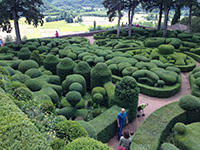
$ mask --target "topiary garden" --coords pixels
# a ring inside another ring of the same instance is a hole
[[[20,109],[20,113],[27,116],[37,129],[49,143],[52,149],[70,149],[76,145],[77,149],[86,143],[93,143],[91,147],[102,149],[110,149],[109,147],[99,142],[106,142],[115,135],[117,131],[116,122],[116,117],[122,106],[126,108],[130,121],[136,118],[139,92],[151,96],[164,98],[173,96],[180,90],[181,84],[181,72],[190,72],[190,81],[193,95],[198,96],[200,83],[199,74],[200,69],[196,68],[196,61],[200,60],[199,45],[197,40],[186,38],[187,33],[180,33],[173,31],[165,38],[158,37],[162,34],[155,30],[141,29],[134,28],[131,37],[126,37],[126,30],[121,31],[125,37],[115,37],[116,32],[108,31],[94,35],[95,43],[91,46],[88,39],[79,37],[73,37],[57,39],[35,39],[25,41],[19,47],[13,46],[16,43],[8,43],[5,48],[1,48],[0,52],[5,55],[0,62],[0,72],[1,76],[0,85],[1,91],[15,98],[13,104]],[[154,149],[172,147],[169,143],[161,146],[168,132],[179,121],[185,123],[189,122],[178,119],[174,122],[175,115],[182,116],[179,110],[168,119],[168,122],[164,123],[162,129],[157,130],[157,143],[147,148]],[[180,106],[185,110],[184,115],[188,115],[189,108],[199,111],[199,103],[198,98],[193,98],[192,102],[184,101],[180,101]],[[138,150],[137,139],[143,127],[141,126],[137,132],[133,144],[132,148]],[[184,145],[177,134],[174,139],[180,145]],[[151,119],[146,119],[143,126],[147,123]],[[194,126],[186,127],[189,131]],[[92,131],[87,129],[91,127]]]

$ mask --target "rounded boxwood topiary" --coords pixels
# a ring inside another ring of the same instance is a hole
[[[112,80],[112,76],[111,71],[107,66],[105,63],[98,63],[91,71],[91,89],[92,89],[97,86],[102,86],[107,82],[113,81]]]
[[[19,73],[16,74],[9,78],[13,81],[18,81],[22,83],[26,83],[24,82],[28,80],[31,79],[28,75],[27,75]]]
[[[58,115],[62,115],[66,117],[66,119],[70,120],[68,119],[72,118],[70,119],[75,119],[75,113],[76,111],[74,107],[70,106],[67,106],[61,109],[56,109],[57,116]]]
[[[176,123],[174,127],[175,131],[179,134],[183,134],[181,135],[185,134],[186,130],[186,128],[185,124],[179,122],[177,123]]]
[[[179,106],[183,109],[187,111],[191,111],[200,110],[200,101],[196,96],[190,95],[186,95],[182,97],[181,98],[179,101]]]
[[[14,95],[15,99],[19,100],[20,101],[28,101],[33,99],[33,95],[31,91],[27,88],[22,87],[18,87],[18,88],[14,90]]]
[[[93,125],[92,126],[89,122],[83,121],[78,121],[85,129],[87,132],[90,138],[97,139],[97,134],[95,129]]]
[[[26,88],[28,87],[24,84],[18,81],[12,81],[10,85],[10,87],[11,87],[13,91],[19,87],[23,87]]]
[[[53,84],[60,85],[61,84],[59,76],[55,75],[49,75],[48,83]]]
[[[30,59],[31,51],[27,48],[21,48],[19,52],[18,53],[18,58],[23,60],[27,60]]]
[[[122,74],[122,76],[132,76],[133,73],[138,70],[136,67],[125,67],[127,68],[123,69]]]
[[[76,106],[77,103],[79,103],[82,97],[80,93],[76,91],[71,91],[67,93],[66,96],[67,101],[72,105],[70,106]]]
[[[43,100],[40,106],[41,111],[45,113],[45,112],[50,114],[51,113],[55,113],[55,105],[51,102],[53,101],[48,100],[44,100],[44,102]]]
[[[30,59],[36,61],[39,65],[39,66],[43,65],[44,58],[41,54],[40,55],[38,50],[37,50],[35,50],[31,53],[30,58]]]
[[[40,52],[39,53],[49,52],[50,50],[51,49],[47,46],[40,46],[36,49]]]
[[[93,102],[100,105],[101,106],[105,105],[104,99],[103,95],[99,93],[95,93],[92,97]]]
[[[26,81],[25,84],[31,91],[39,91],[41,89],[41,85],[40,81],[39,81],[36,79],[30,79]]]
[[[90,88],[90,76],[91,68],[88,63],[84,61],[80,61],[76,66],[73,71],[74,74],[78,74],[82,75],[85,79],[87,86],[88,91]]]
[[[158,52],[162,55],[166,55],[175,53],[174,52],[174,46],[167,44],[163,44],[158,47]]]
[[[59,150],[63,148],[64,148],[64,147],[66,144],[65,140],[55,137],[51,142],[50,146],[51,146],[53,150]]]
[[[84,137],[88,136],[88,135],[87,131],[83,128],[81,124],[75,121],[69,120],[65,120],[61,122],[59,122],[56,126],[56,136],[62,139],[66,139],[67,142],[70,142],[74,140],[79,137]]]
[[[72,75],[68,75],[64,81],[62,82],[63,94],[65,95],[69,90],[69,88],[72,83],[80,83],[82,85],[83,89],[81,92],[81,94],[83,97],[86,93],[86,82],[83,76],[79,74],[74,74]]]
[[[91,94],[93,95],[97,93],[99,93],[103,95],[101,96],[106,96],[106,92],[104,88],[102,87],[95,87],[94,89],[93,87]]]
[[[55,76],[56,72],[56,67],[59,62],[59,58],[51,54],[47,55],[47,56],[44,60],[43,62],[44,66],[45,69],[50,70]]]
[[[73,74],[73,70],[76,65],[72,59],[70,58],[65,58],[62,60],[61,61],[57,66],[57,74],[60,78],[62,83],[63,80],[65,80],[66,76],[72,74]]]
[[[22,61],[23,60],[17,60],[15,61],[11,64],[11,66],[12,68],[16,70],[17,70],[19,65]]]
[[[110,64],[108,67],[111,71],[113,75],[119,75],[119,69],[117,64]]]
[[[39,70],[35,68],[32,68],[28,70],[24,73],[27,75],[31,77],[32,78],[36,78],[42,75],[42,72]]]
[[[9,72],[6,70],[7,69],[1,66],[0,67],[0,74],[7,76],[10,76]]]
[[[79,83],[75,83],[77,82],[73,83],[72,83],[69,88],[69,91],[74,91],[81,92],[83,88],[81,84]]]
[[[10,49],[6,46],[4,46],[0,48],[0,53],[4,53],[7,54],[9,50]]]
[[[101,108],[95,108],[92,113],[93,117],[96,117],[102,113],[101,110]]]
[[[18,70],[22,72],[23,73],[25,73],[28,69],[35,68],[39,68],[39,66],[37,62],[33,60],[25,60],[21,62],[18,67]]]
[[[68,144],[65,148],[65,150],[83,150],[83,149],[87,150],[85,149],[90,150],[111,150],[113,149],[108,146],[106,145],[108,144],[103,144],[102,142],[92,139],[94,138],[85,137],[81,137],[83,138],[79,138],[75,140]]]
[[[9,66],[4,66],[4,67],[8,72],[10,76],[11,76],[15,75],[16,71],[12,68]]]
[[[181,150],[178,148],[174,145],[170,143],[163,143],[160,148],[160,150]]]

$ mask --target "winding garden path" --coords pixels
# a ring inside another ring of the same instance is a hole
[[[187,73],[181,73],[182,77],[182,83],[181,88],[179,92],[173,96],[169,98],[161,98],[151,97],[140,93],[139,96],[139,104],[144,103],[148,103],[149,105],[145,108],[144,113],[145,111],[145,117],[143,117],[137,118],[127,125],[124,129],[125,130],[127,130],[135,132],[141,123],[153,112],[163,106],[176,101],[179,101],[182,96],[186,95],[190,95],[191,93],[191,91],[189,81],[189,72]],[[113,138],[109,140],[107,144],[113,148],[115,150],[117,150],[119,144],[118,143],[117,132],[116,134]],[[90,37],[85,37],[89,39],[91,44],[93,44],[94,40],[92,36],[88,36]],[[197,62],[197,66],[195,67],[199,67],[200,65],[200,63]]]

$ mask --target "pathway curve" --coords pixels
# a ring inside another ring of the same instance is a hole
[[[141,123],[153,112],[163,106],[176,101],[179,101],[182,96],[186,95],[190,95],[191,93],[191,91],[189,81],[189,73],[181,73],[182,77],[182,83],[181,88],[179,92],[173,96],[169,98],[161,98],[151,97],[140,93],[139,96],[139,104],[143,103],[147,103],[149,104],[145,109],[145,117],[143,117],[137,118],[127,125],[124,129],[125,130],[127,130],[135,132]],[[113,148],[115,150],[117,150],[119,143],[118,145],[118,141],[117,132],[116,134],[113,138],[109,140],[107,144]],[[89,39],[91,44],[95,41],[92,36],[88,36],[90,37],[85,37]],[[200,63],[197,62],[197,67],[199,67],[200,65]]]

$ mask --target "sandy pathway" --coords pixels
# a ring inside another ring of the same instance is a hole
[[[150,105],[145,108],[145,117],[143,117],[137,118],[130,123],[125,127],[125,130],[127,130],[135,132],[139,126],[144,120],[145,119],[153,112],[163,106],[176,101],[179,101],[182,96],[186,95],[190,95],[191,93],[191,91],[189,81],[189,73],[181,73],[182,75],[182,83],[181,88],[179,92],[173,96],[169,98],[161,98],[151,97],[140,93],[139,98],[139,104],[143,103],[147,103]],[[113,148],[115,150],[117,150],[118,146],[118,142],[117,133],[116,134],[113,138],[109,140],[107,144]],[[89,39],[91,44],[95,41],[92,36],[89,36],[85,38],[87,38]],[[199,67],[200,65],[200,63],[197,62],[197,67]]]

